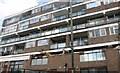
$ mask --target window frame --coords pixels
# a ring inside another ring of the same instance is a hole
[[[82,54],[80,54],[80,62],[104,61],[103,60],[106,60],[106,55],[105,55],[105,51],[102,51],[100,48],[99,50],[84,51]],[[92,57],[90,57],[91,55]],[[92,54],[90,55],[90,54]],[[98,56],[100,56],[98,57]],[[99,55],[98,54],[99,54]]]
[[[107,35],[106,28],[101,28],[99,29],[90,30],[89,33],[89,37],[91,38],[95,38],[105,36]],[[98,30],[99,32],[99,36],[96,35],[96,31]],[[104,35],[102,34],[102,30],[104,30]]]

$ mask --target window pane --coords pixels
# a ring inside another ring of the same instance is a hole
[[[36,65],[37,63],[36,59],[32,59],[31,65]]]
[[[42,65],[42,61],[43,63],[42,59],[37,59],[37,65]]]
[[[44,58],[42,62],[43,66],[44,65],[48,63],[48,58]]]
[[[94,38],[95,37],[94,32],[93,30],[89,32],[89,34],[90,38]]]
[[[93,54],[91,53],[87,55],[89,55],[89,61],[93,61]]]
[[[84,61],[89,61],[88,54],[84,54]]]
[[[96,37],[99,37],[100,35],[100,30],[98,29],[96,30],[95,31]]]
[[[101,29],[101,36],[107,35],[106,34],[106,29]]]
[[[80,55],[80,62],[84,62],[84,55]]]
[[[96,61],[97,59],[97,53],[93,53],[93,61]]]
[[[103,60],[102,53],[97,53],[97,60]]]

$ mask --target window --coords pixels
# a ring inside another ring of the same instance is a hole
[[[32,59],[31,65],[46,65],[48,62],[48,58],[40,58],[36,59]]]
[[[34,24],[33,23],[39,22],[39,18],[34,18],[30,20],[30,24]]]
[[[24,71],[23,70],[23,61],[14,61],[10,63],[10,71],[14,73],[14,72],[17,73]],[[19,71],[20,72],[18,72],[18,71]]]
[[[26,22],[20,23],[19,28],[19,30],[23,30],[28,28],[29,26],[29,22],[27,20]]]
[[[48,39],[44,39],[46,40],[39,40],[38,42],[38,46],[43,46],[48,45],[48,41],[49,43]]]
[[[100,1],[96,1],[94,2],[88,3],[87,5],[87,9],[88,9],[100,6],[101,4],[101,2]]]
[[[32,14],[36,13],[41,11],[41,8],[37,8],[32,10]]]
[[[28,48],[35,47],[35,41],[31,41],[33,42],[27,42],[25,46],[25,48]]]
[[[81,68],[80,70],[81,72],[79,73],[107,73],[107,67],[101,67],[95,68],[89,67],[91,68]]]
[[[52,15],[49,14],[41,16],[41,21],[47,20],[51,18],[51,16]]]
[[[52,8],[52,4],[49,4],[44,6],[43,5],[42,10],[46,10]]]
[[[109,27],[109,29],[110,35],[117,34],[118,34],[118,30],[119,32],[118,27],[119,26],[115,26],[113,27]]]
[[[104,28],[100,28],[102,29],[98,29],[92,30],[89,32],[90,38],[100,37],[101,36],[105,36],[106,34],[106,29]]]
[[[85,52],[81,54],[80,57],[80,62],[82,62],[95,61],[106,60],[105,54],[106,53],[101,50],[93,50],[91,51],[83,51]]]

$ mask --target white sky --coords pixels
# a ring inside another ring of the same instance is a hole
[[[50,1],[48,0],[0,0],[0,29],[4,18],[5,17],[10,15],[21,11],[29,8],[35,6],[39,4],[37,3],[43,2]]]

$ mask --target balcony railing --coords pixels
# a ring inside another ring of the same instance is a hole
[[[66,47],[66,43],[56,43],[51,45],[50,44],[50,49],[58,49],[65,48]]]
[[[72,5],[78,4],[79,3],[83,3],[85,1],[83,0],[73,0]]]
[[[53,22],[56,21],[62,20],[66,18],[66,15],[60,15],[62,16],[58,16],[52,19]]]
[[[53,7],[53,10],[56,10],[61,9],[66,7],[66,4],[63,4],[57,7]]]
[[[50,49],[57,49],[58,44],[52,44],[51,46],[50,44]]]
[[[88,39],[86,38],[79,38],[81,39],[77,39],[73,41],[73,46],[81,46],[88,45]]]
[[[14,51],[14,54],[20,54],[24,53],[24,50],[22,49],[18,49]]]
[[[86,10],[84,9],[78,12],[73,12],[72,16],[74,17],[78,16],[83,15],[87,12],[84,11]]]
[[[30,16],[25,16],[20,19],[23,20],[30,18]]]
[[[86,27],[91,27],[92,26],[105,24],[106,22],[104,18],[99,18],[101,19],[90,20],[89,23],[86,24]]]
[[[11,51],[8,51],[0,53],[2,54],[2,56],[10,55],[11,53]]]
[[[115,16],[117,17],[108,18],[107,21],[109,23],[110,23],[120,20],[120,16]]]
[[[74,17],[82,15],[86,14],[85,13],[85,11],[81,11],[79,12],[75,12],[71,15]]]

